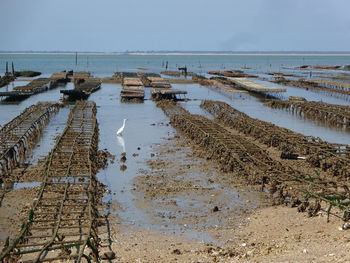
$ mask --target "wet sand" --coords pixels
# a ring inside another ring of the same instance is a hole
[[[148,169],[138,171],[144,175],[134,178],[134,187],[132,191],[136,198],[137,206],[150,216],[153,222],[163,229],[203,241],[215,244],[225,243],[225,239],[221,239],[221,231],[234,228],[241,223],[242,216],[251,212],[256,208],[267,204],[267,198],[264,194],[247,187],[243,181],[235,174],[226,174],[221,172],[217,164],[199,157],[202,153],[200,148],[193,152],[188,141],[182,137],[170,138],[164,143],[155,148],[156,155],[147,161]]]

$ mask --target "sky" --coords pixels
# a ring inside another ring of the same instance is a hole
[[[166,50],[189,51],[350,51],[350,0],[197,0],[83,0],[0,0],[0,51],[73,51],[110,52]]]

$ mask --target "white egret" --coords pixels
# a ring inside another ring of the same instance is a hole
[[[124,119],[123,122],[123,124],[121,128],[117,131],[117,135],[120,136],[122,136],[123,130],[124,132],[125,124],[127,119]]]

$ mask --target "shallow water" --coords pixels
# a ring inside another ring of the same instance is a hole
[[[41,184],[41,182],[24,182],[20,183],[15,183],[13,186],[13,190],[15,190],[25,188],[30,188],[39,187]]]
[[[146,168],[143,161],[150,157],[150,153],[153,153],[151,146],[155,143],[161,143],[162,139],[173,133],[173,129],[169,126],[159,125],[153,125],[161,122],[166,123],[170,122],[160,109],[155,106],[153,101],[147,100],[143,103],[121,103],[119,94],[121,89],[121,85],[111,84],[103,84],[101,89],[90,96],[89,100],[95,101],[98,107],[97,116],[99,124],[99,136],[100,140],[99,145],[99,149],[106,149],[112,154],[116,156],[115,163],[109,165],[106,169],[99,172],[98,177],[101,182],[108,185],[114,197],[122,204],[124,211],[120,213],[123,219],[130,224],[136,223],[141,224],[147,224],[147,216],[135,208],[132,201],[134,198],[130,191],[134,188],[131,184],[132,179],[139,175],[137,170]],[[125,150],[127,159],[125,164],[128,168],[124,171],[120,171],[121,162],[119,162],[121,155]],[[116,132],[121,126],[124,118],[127,118],[126,126],[122,137],[117,137]],[[140,155],[136,157],[132,156],[133,152]]]
[[[44,129],[42,133],[42,137],[40,141],[32,151],[30,155],[26,161],[31,164],[36,165],[39,159],[47,156],[51,150],[54,146],[57,138],[63,131],[66,125],[68,117],[70,111],[70,107],[66,106],[65,108],[61,108],[58,113],[52,116],[48,124]]]
[[[28,85],[27,84],[31,81],[16,80],[12,82],[5,86],[0,88],[0,92],[4,92],[13,91],[14,86],[15,87]]]
[[[22,112],[26,108],[41,101],[42,102],[49,101],[54,102],[58,102],[62,98],[62,94],[60,92],[61,89],[72,89],[75,85],[72,83],[68,83],[67,85],[36,94],[24,100],[15,102],[8,102],[4,100],[0,100],[0,125],[3,125],[10,121]]]

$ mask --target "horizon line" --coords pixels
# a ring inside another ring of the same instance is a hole
[[[73,51],[0,51],[0,55],[54,55],[72,55],[76,54],[83,55],[120,55],[149,56],[350,56],[350,51],[136,51],[114,52],[109,52],[79,51],[81,52]]]
[[[85,51],[63,50],[12,50],[14,51],[8,50],[0,50],[0,53],[102,53],[120,53],[124,54],[133,53],[350,53],[350,50],[337,51],[327,50],[329,51],[309,50],[298,50],[284,51],[280,50],[260,51],[256,50],[236,51],[232,51],[228,50],[224,51],[204,50],[137,50],[115,51]]]

